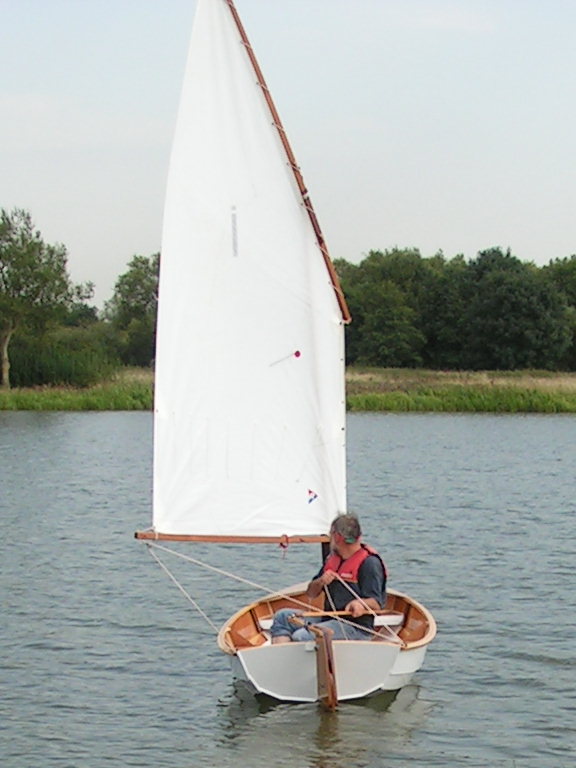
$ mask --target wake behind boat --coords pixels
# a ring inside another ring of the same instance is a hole
[[[344,325],[351,319],[307,190],[268,89],[232,0],[198,0],[168,178],[161,257],[155,383],[153,529],[135,534],[142,539],[251,543],[327,542],[331,520],[346,509],[344,347]],[[319,603],[303,600],[303,589],[268,597],[237,612],[219,634],[219,646],[231,657],[235,674],[254,688],[285,701],[325,700],[332,707],[338,701],[403,686],[422,662],[426,647],[435,634],[434,620],[426,609],[410,598],[390,591],[380,629],[371,641],[332,641],[320,632],[315,643],[270,646],[266,626],[276,608],[301,604],[317,612]]]

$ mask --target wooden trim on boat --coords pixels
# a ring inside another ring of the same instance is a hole
[[[336,667],[332,642],[333,630],[319,625],[307,625],[308,630],[315,636],[315,640],[317,652],[316,656],[318,700],[330,711],[334,711],[338,705],[338,698],[336,678]],[[302,618],[295,616],[291,621],[302,626],[306,626],[306,622]]]
[[[333,611],[311,611],[307,612],[305,611],[299,614],[302,618],[311,617],[325,616],[332,617],[340,617],[352,616],[351,612],[343,610],[339,611]],[[403,615],[401,612],[392,611],[384,609],[376,611],[366,611],[365,615],[369,614],[373,614],[374,616]]]
[[[233,0],[226,0],[257,78],[257,82],[261,89],[271,114],[273,122],[285,151],[297,185],[301,195],[304,207],[307,212],[316,236],[341,312],[343,321],[346,325],[351,322],[351,317],[338,276],[331,259],[315,212],[301,172],[269,90],[253,50],[234,4]]]
[[[218,543],[233,543],[250,544],[257,543],[278,544],[282,546],[286,546],[297,543],[322,543],[330,541],[329,536],[321,534],[317,535],[249,536],[207,535],[167,534],[150,530],[136,531],[134,535],[135,539],[149,540],[201,542]]]
[[[306,598],[305,593],[307,582],[289,587],[281,592],[271,594],[243,607],[232,616],[221,629],[218,636],[218,644],[222,651],[233,655],[240,649],[254,648],[264,643],[264,634],[259,623],[259,619],[269,619],[278,608],[293,607],[306,610],[302,604],[309,601],[311,610],[316,615],[324,613],[322,609],[323,599],[322,595],[314,599]],[[436,623],[430,611],[411,597],[393,589],[387,589],[387,607],[378,613],[384,614],[401,612],[405,617],[401,628],[394,631],[402,642],[401,653],[428,645],[435,637],[437,630]],[[388,642],[384,635],[380,641]]]
[[[412,650],[427,645],[433,640],[437,633],[437,627],[436,622],[432,614],[426,607],[410,596],[397,591],[393,589],[388,589],[387,594],[392,597],[398,598],[407,604],[406,619],[404,627],[400,634],[403,638],[405,642],[405,647],[401,650]],[[410,624],[412,612],[418,615],[415,620],[419,625],[417,629],[420,630],[422,623],[426,624],[426,629],[423,636],[416,640],[410,640],[409,635],[411,628]]]

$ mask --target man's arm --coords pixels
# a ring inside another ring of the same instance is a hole
[[[336,578],[336,574],[333,570],[328,570],[322,573],[311,581],[308,585],[306,596],[310,598],[314,598],[321,594],[325,586],[327,586]]]
[[[367,609],[373,611],[377,611],[381,609],[380,603],[373,598],[360,598],[362,599],[355,598],[348,603],[345,607],[345,610],[350,612],[353,617],[358,617],[369,612]]]
[[[368,612],[367,608],[373,611],[378,611],[383,607],[381,602],[385,587],[385,579],[382,565],[379,558],[375,556],[369,556],[360,567],[359,577],[360,599],[356,598],[352,599],[346,606],[346,610],[350,612],[353,617],[358,617]]]

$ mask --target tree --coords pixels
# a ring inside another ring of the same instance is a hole
[[[407,303],[403,293],[392,281],[384,281],[377,283],[364,283],[362,300],[364,307],[364,316],[359,332],[359,342],[357,346],[357,362],[361,364],[388,367],[416,367],[422,363],[420,353],[425,340],[414,324],[415,312]]]
[[[464,315],[464,367],[474,369],[490,369],[509,370],[535,367],[554,369],[561,365],[571,342],[571,321],[565,298],[553,283],[535,267],[497,249],[482,252],[469,265],[471,279],[468,286],[467,306]]]
[[[449,261],[440,260],[438,256],[431,259],[434,269],[430,270],[426,291],[420,302],[419,328],[427,339],[423,354],[423,361],[426,366],[438,369],[456,369],[462,366],[462,361],[465,330],[463,323],[469,298],[469,267],[462,255],[457,255]]]
[[[348,363],[394,367],[401,366],[418,366],[421,362],[420,352],[424,342],[424,337],[415,325],[416,313],[410,303],[411,293],[409,288],[414,282],[414,262],[421,259],[417,252],[381,252],[373,251],[357,266],[341,260],[335,263],[351,311],[352,323],[346,330],[346,358]],[[403,291],[399,284],[409,289]]]
[[[73,285],[67,273],[67,252],[62,244],[50,245],[44,242],[40,232],[34,227],[30,213],[22,209],[15,209],[10,213],[3,209],[0,213],[0,340],[1,372],[0,387],[10,388],[10,369],[9,346],[13,335],[21,328],[30,327],[41,329],[51,322],[61,317],[74,302],[90,298],[92,286]]]
[[[572,341],[563,361],[563,368],[573,371],[576,370],[576,253],[569,257],[560,259],[551,260],[548,265],[542,268],[542,272],[556,287],[565,298],[569,308],[569,313]]]
[[[158,298],[158,281],[160,254],[156,253],[149,257],[135,255],[128,264],[128,271],[121,275],[116,282],[113,296],[106,306],[105,315],[123,336],[124,342],[120,351],[121,357],[126,364],[145,366],[150,365],[153,359]]]

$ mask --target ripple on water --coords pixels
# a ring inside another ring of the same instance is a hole
[[[401,766],[564,768],[575,763],[574,637],[576,610],[571,563],[576,539],[574,418],[356,414],[349,418],[349,505],[361,515],[367,538],[387,556],[392,586],[414,595],[435,612],[440,632],[413,684],[395,695],[360,704],[344,704],[332,715],[312,705],[281,705],[244,697],[231,685],[227,661],[215,647],[214,633],[163,577],[131,532],[148,523],[150,502],[151,424],[150,414],[0,414],[0,459],[3,536],[0,542],[0,577],[4,603],[0,630],[3,709],[0,725],[1,768],[123,765],[160,768],[286,766],[329,768]],[[316,568],[317,552],[293,546],[282,559],[275,548],[258,549],[258,579],[273,589],[308,577]],[[186,566],[177,573],[204,606],[210,594],[217,595],[218,623],[255,592],[231,587],[228,581]],[[236,547],[197,548],[198,557],[252,578],[255,560]]]

